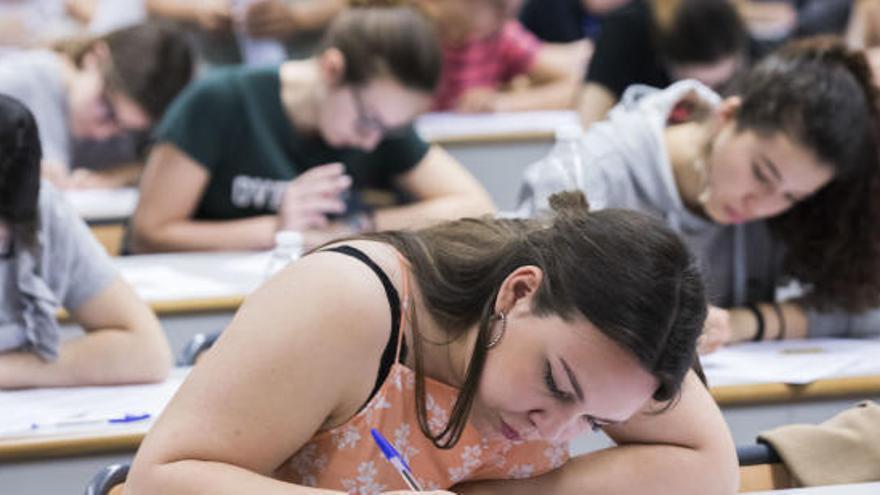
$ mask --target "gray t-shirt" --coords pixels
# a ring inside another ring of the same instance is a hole
[[[28,349],[50,358],[52,348],[57,352],[57,329],[32,328],[40,319],[26,316],[48,311],[50,320],[54,321],[54,314],[61,307],[73,311],[106,288],[118,275],[108,255],[93,236],[86,225],[53,187],[45,181],[41,184],[39,200],[39,228],[38,232],[39,254],[35,260],[27,250],[14,246],[12,256],[0,259],[0,289],[2,293],[0,304],[0,352]]]
[[[526,171],[517,215],[532,216],[548,210],[547,199],[555,192],[571,189],[584,190],[592,209],[613,208],[633,209],[656,215],[680,234],[700,262],[711,303],[721,307],[735,307],[750,302],[774,301],[778,288],[791,284],[783,273],[784,245],[772,237],[766,223],[761,221],[732,226],[719,225],[695,214],[685,207],[678,192],[665,143],[664,132],[671,110],[685,97],[695,98],[707,107],[714,108],[721,98],[704,85],[694,81],[681,81],[661,90],[639,86],[631,87],[606,120],[595,124],[574,143],[573,157],[549,157],[530,166]],[[880,310],[853,315],[838,311],[822,313],[808,311],[810,336],[866,336],[880,334]]]
[[[44,160],[68,167],[71,162],[71,140],[67,120],[67,99],[64,85],[62,60],[58,54],[45,50],[32,50],[9,54],[0,58],[0,92],[17,99],[30,109],[36,120],[39,130]]]

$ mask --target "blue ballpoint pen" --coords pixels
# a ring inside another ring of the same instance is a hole
[[[94,424],[124,424],[133,423],[146,420],[152,416],[148,413],[141,414],[126,414],[118,416],[98,417],[69,418],[57,421],[45,423],[32,423],[29,428],[33,430],[37,429],[79,426]]]
[[[413,474],[410,468],[400,454],[389,441],[382,436],[382,434],[375,429],[371,429],[371,433],[374,439],[384,456],[400,474],[403,479],[410,489],[414,491],[423,491],[420,485]]]

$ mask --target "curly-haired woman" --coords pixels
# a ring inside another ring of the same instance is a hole
[[[866,311],[880,306],[880,175],[877,156],[877,96],[865,57],[831,38],[812,38],[788,46],[767,57],[744,78],[739,95],[724,99],[696,81],[684,81],[658,92],[632,91],[605,121],[591,128],[580,142],[582,165],[571,180],[548,160],[526,172],[522,212],[535,213],[553,191],[572,187],[573,180],[597,206],[632,208],[660,215],[686,239],[706,268],[711,302],[727,310],[712,309],[702,350],[708,351],[723,343],[750,340],[832,336],[862,336],[877,332],[879,312]],[[795,280],[804,288],[802,297],[778,303],[777,289]]]

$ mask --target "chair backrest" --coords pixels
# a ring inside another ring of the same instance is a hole
[[[795,481],[772,446],[764,443],[737,446],[737,452],[740,468],[740,493],[790,488],[796,487]]]
[[[212,346],[222,332],[220,331],[208,333],[200,333],[193,336],[193,337],[183,350],[178,360],[178,366],[192,366],[196,364],[201,354]]]
[[[116,490],[113,489],[122,485],[125,481],[127,477],[129,469],[129,464],[113,464],[104,468],[95,475],[86,487],[85,495],[109,495]]]

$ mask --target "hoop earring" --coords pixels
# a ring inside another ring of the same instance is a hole
[[[506,331],[507,321],[507,315],[503,312],[499,312],[494,318],[500,321],[500,331],[493,335],[489,342],[485,345],[486,349],[490,349],[496,346],[500,341],[504,335]]]

